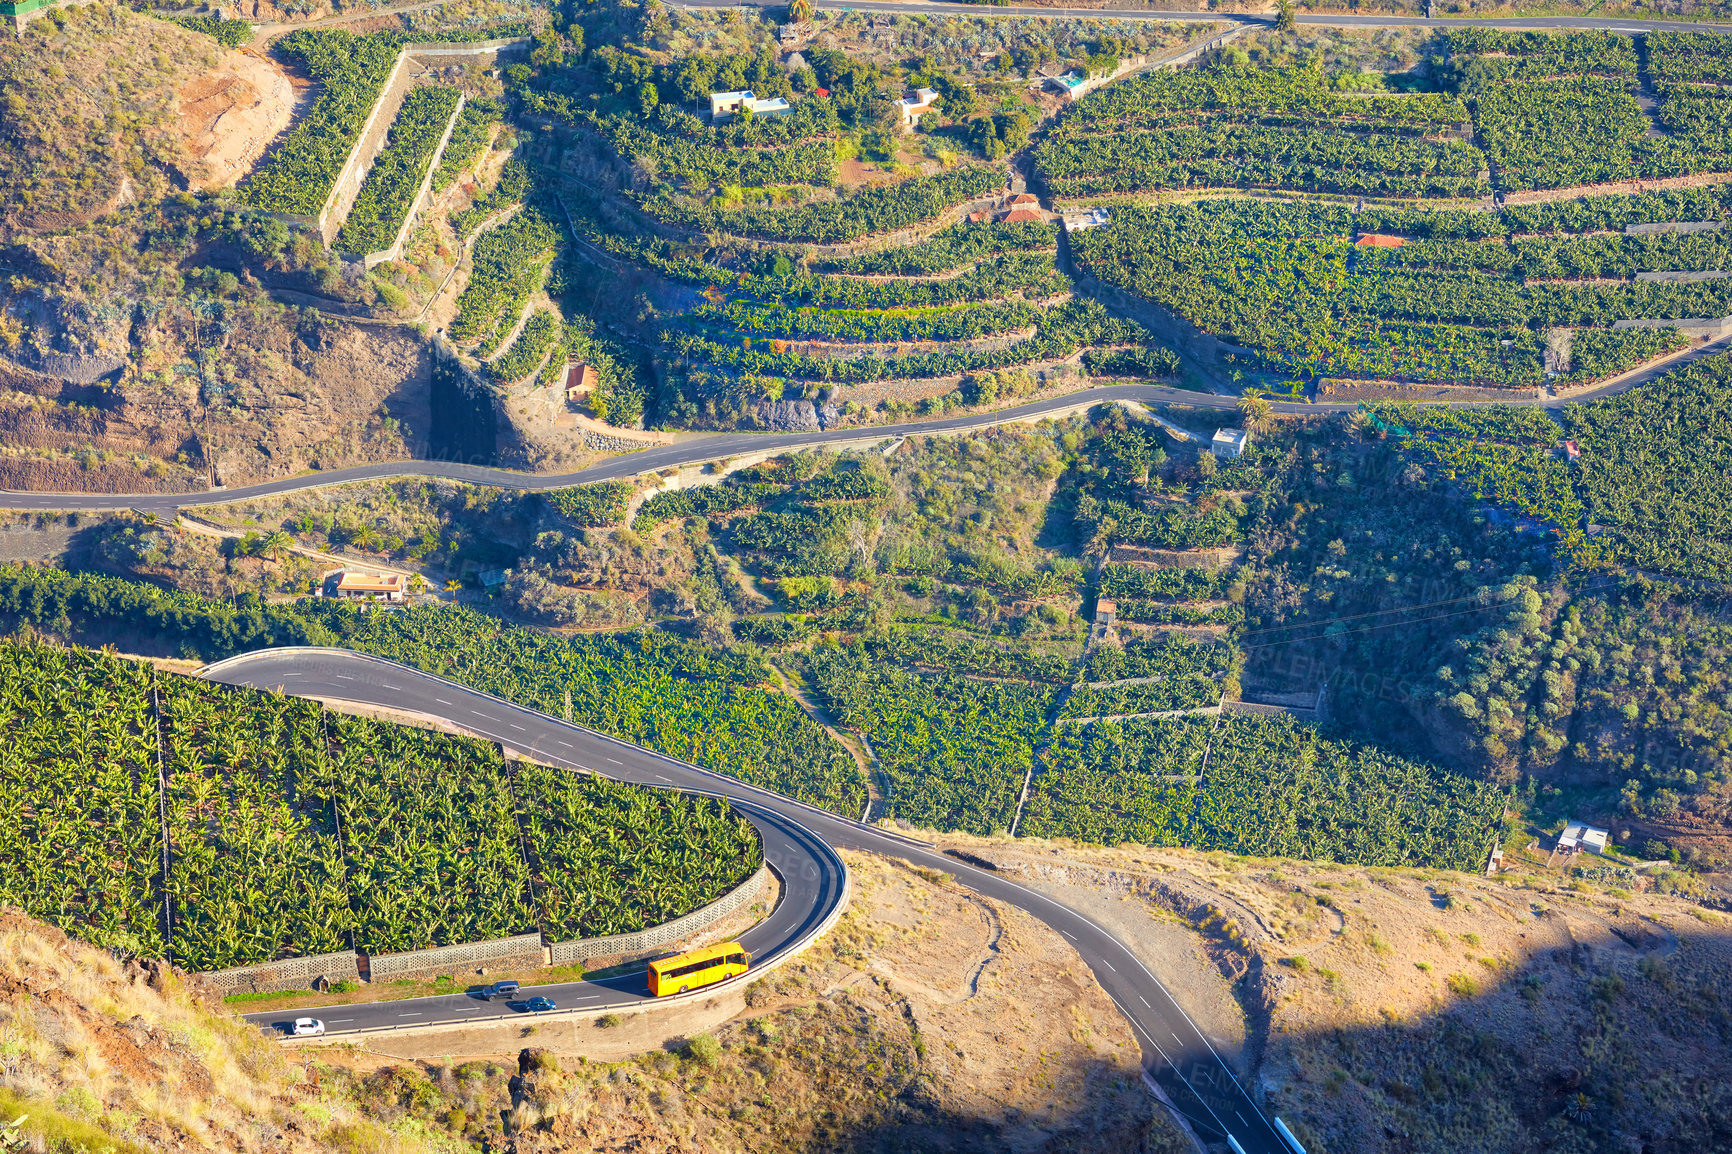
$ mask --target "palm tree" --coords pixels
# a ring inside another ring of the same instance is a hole
[[[278,529],[265,536],[257,545],[258,556],[280,561],[283,555],[294,547],[294,538],[286,531]]]
[[[1107,516],[1097,523],[1084,550],[1085,555],[1092,558],[1104,557],[1109,553],[1118,528],[1117,519]]]
[[[803,24],[808,23],[812,20],[814,15],[811,0],[790,0],[788,7],[788,22],[792,24]]]
[[[1249,390],[1239,398],[1238,407],[1245,429],[1258,433],[1269,425],[1272,415],[1272,409],[1269,401],[1259,393]]]

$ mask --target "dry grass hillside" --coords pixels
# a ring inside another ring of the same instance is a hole
[[[0,1124],[26,1112],[28,1132],[127,1151],[468,1151],[752,1152],[912,1150],[1178,1154],[1187,1147],[1139,1083],[1137,1047],[1124,1021],[1064,939],[1021,914],[965,893],[943,876],[880,858],[850,854],[856,889],[850,909],[825,941],[749,990],[743,1013],[709,1033],[670,1036],[652,1017],[523,1027],[499,1038],[430,1032],[420,1048],[439,1057],[413,1061],[344,1048],[284,1050],[231,1021],[168,972],[120,963],[13,912],[0,914]],[[395,1033],[385,1040],[406,1053],[416,1035]]]
[[[52,230],[85,222],[130,200],[148,199],[166,189],[166,171],[182,162],[182,144],[175,110],[177,89],[217,64],[221,53],[212,39],[106,2],[54,10],[28,24],[22,36],[0,35],[0,239],[25,231]]]
[[[1732,918],[1679,900],[1536,875],[1477,876],[1429,870],[1368,868],[1248,859],[1178,850],[1088,849],[1056,843],[976,841],[965,847],[1014,876],[1081,907],[1125,937],[1243,1068],[1250,1068],[1276,1112],[1296,1127],[1312,1154],[1370,1154],[1374,1151],[1594,1151],[1669,1154],[1732,1148]]]
[[[168,969],[117,961],[107,954],[71,941],[59,932],[9,910],[0,912],[0,1125],[27,1115],[22,1129],[39,1150],[113,1150],[117,1153],[267,1150],[286,1152],[361,1151],[445,1152],[466,1148],[417,1124],[390,1124],[372,1120],[365,1105],[322,1090],[316,1078],[280,1049],[205,1002]]]

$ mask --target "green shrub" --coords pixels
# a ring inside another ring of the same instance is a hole
[[[698,1034],[689,1039],[683,1048],[687,1057],[703,1065],[712,1064],[721,1054],[722,1046],[719,1040],[710,1034]]]
[[[599,527],[619,524],[624,520],[626,509],[635,488],[630,483],[622,481],[605,481],[577,487],[550,491],[545,496],[549,503],[562,515],[577,525],[585,527]]]

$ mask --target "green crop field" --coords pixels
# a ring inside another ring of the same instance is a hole
[[[0,754],[0,899],[98,944],[205,970],[349,948],[380,952],[468,942],[544,929],[558,938],[624,932],[669,919],[713,900],[754,871],[760,856],[755,831],[720,802],[621,785],[504,761],[497,748],[477,741],[330,713],[313,703],[156,673],[151,666],[79,650],[8,644],[0,648],[0,717],[13,737]]]
[[[1283,717],[1238,716],[1132,720],[1060,728],[1042,757],[1019,832],[1032,836],[1069,837],[1089,842],[1185,845],[1259,856],[1284,856],[1372,865],[1421,865],[1468,870],[1483,864],[1503,811],[1504,795],[1486,783],[1365,746],[1323,738],[1312,728]]]

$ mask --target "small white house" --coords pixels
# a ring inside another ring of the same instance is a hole
[[[1250,442],[1250,431],[1242,428],[1223,428],[1216,430],[1210,444],[1211,452],[1218,458],[1227,459],[1238,458],[1243,454]]]
[[[928,88],[922,88],[906,94],[896,102],[903,128],[912,128],[922,114],[932,110],[939,94],[935,90]]]
[[[1048,78],[1045,85],[1068,99],[1074,100],[1086,90],[1087,78],[1073,71],[1068,71],[1062,75]]]
[[[751,91],[712,93],[710,97],[712,120],[718,120],[735,115],[744,110],[755,116],[778,115],[787,113],[791,107],[786,99],[780,97],[770,98],[759,98]]]
[[[1097,207],[1068,213],[1063,216],[1063,221],[1066,231],[1072,233],[1105,225],[1110,222],[1110,212],[1106,207]]]
[[[1609,831],[1588,826],[1584,823],[1571,819],[1567,820],[1563,830],[1558,837],[1557,850],[1561,852],[1580,852],[1585,849],[1603,855],[1608,845]]]

